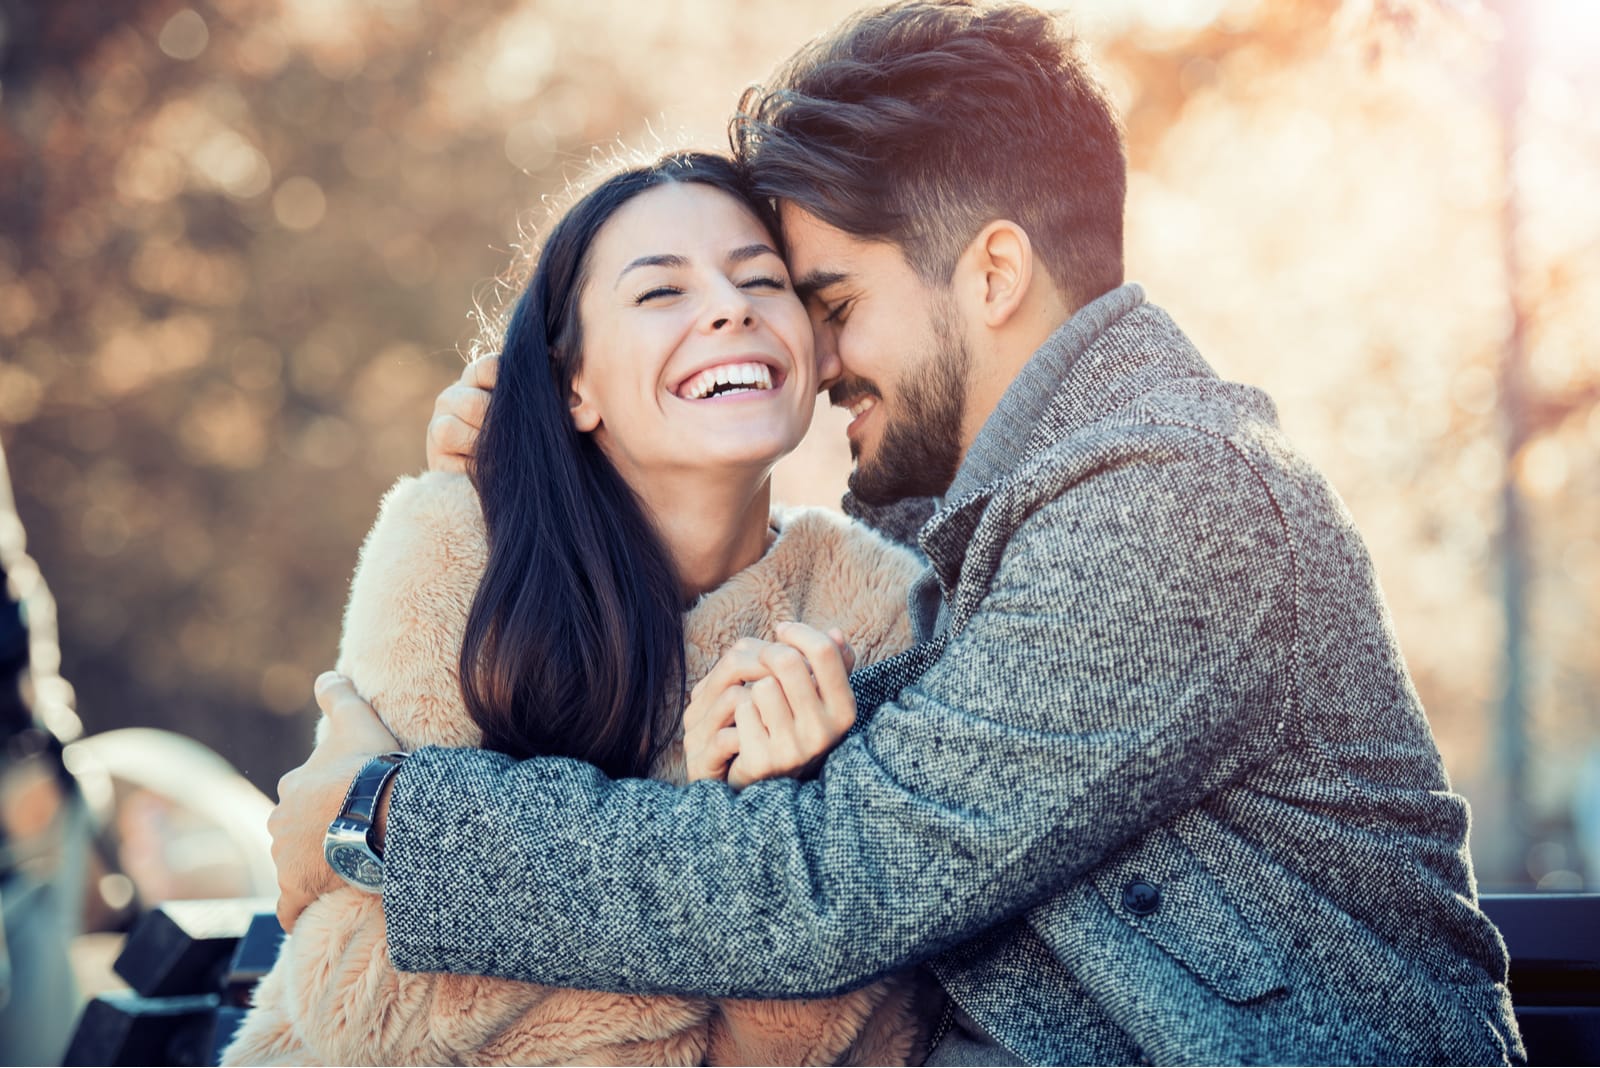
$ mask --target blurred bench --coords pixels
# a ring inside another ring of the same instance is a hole
[[[283,937],[268,898],[213,901],[173,901],[147,913],[137,922],[115,967],[133,990],[97,998],[85,1009],[63,1064],[71,1065],[215,1064],[247,1011],[252,987],[271,968]],[[1502,932],[1511,954],[1510,987],[1531,1065],[1600,1064],[1600,894],[1485,894],[1480,904]]]
[[[68,1065],[214,1065],[247,1011],[254,986],[273,965],[283,938],[270,898],[171,901],[141,915],[113,967],[132,989],[98,996],[85,1007],[62,1063]]]
[[[1481,907],[1500,930],[1510,954],[1510,990],[1531,1065],[1573,1065],[1600,1064],[1600,894],[1494,894],[1481,897]]]

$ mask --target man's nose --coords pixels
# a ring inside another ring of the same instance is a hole
[[[816,339],[815,354],[817,369],[817,384],[819,393],[827,391],[842,376],[843,370],[842,363],[833,340],[829,335],[831,331],[819,331]]]

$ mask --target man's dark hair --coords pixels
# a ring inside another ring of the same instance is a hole
[[[759,193],[792,203],[847,234],[896,244],[926,282],[948,282],[961,252],[986,223],[1005,217],[1025,228],[1053,281],[1079,306],[1123,282],[1122,227],[1127,172],[1121,128],[1114,109],[1069,31],[1052,15],[1022,3],[983,4],[969,0],[905,0],[858,14],[801,50],[778,72],[774,86],[747,89],[729,132],[735,154],[749,165]]]

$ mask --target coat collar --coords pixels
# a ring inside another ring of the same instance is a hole
[[[1107,331],[1134,311],[1146,307],[1143,288],[1131,282],[1105,294],[1081,308],[1047,338],[1005,392],[964,459],[941,505],[919,533],[918,544],[932,565],[946,601],[952,596],[965,550],[995,490],[1009,474],[1060,437],[1064,430],[1061,417],[1084,419],[1090,416],[1078,394],[1096,392],[1088,381],[1074,390],[1078,379],[1097,380],[1105,376],[1096,373],[1098,350]]]
[[[1113,323],[1146,303],[1142,287],[1130,282],[1103,295],[1081,308],[1047,338],[1013,381],[975,439],[943,500],[953,504],[995,483],[1050,443],[1056,435],[1048,433],[1047,416],[1057,393],[1085,355]],[[1018,443],[1025,443],[1019,454]]]

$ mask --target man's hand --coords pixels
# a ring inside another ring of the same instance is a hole
[[[497,376],[499,355],[486,355],[469,363],[458,380],[441,392],[436,401],[433,416],[427,428],[426,445],[428,470],[464,473],[476,446],[477,436],[482,427]]]
[[[747,638],[737,643],[694,689],[684,716],[686,766],[689,779],[724,778],[735,790],[762,779],[784,776],[801,777],[811,774],[855,722],[855,701],[847,679],[855,654],[838,630],[825,633],[796,622],[778,625],[776,644]]]
[[[351,782],[369,758],[398,749],[398,742],[346,678],[329,671],[318,678],[314,690],[325,720],[320,739],[305,763],[283,775],[278,784],[279,801],[267,821],[280,890],[277,914],[283,929],[289,932],[305,907],[328,891],[344,885],[324,860],[323,845],[328,826],[338,814]]]

